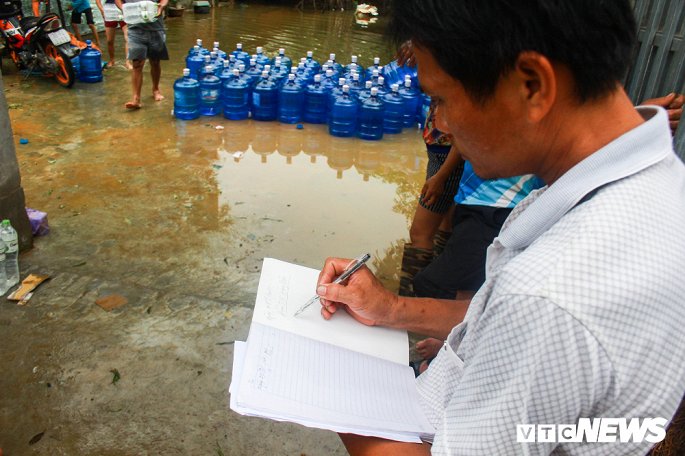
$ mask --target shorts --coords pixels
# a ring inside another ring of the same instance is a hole
[[[72,11],[71,24],[81,24],[81,13],[85,14],[86,18],[86,23],[93,26],[94,22],[92,8],[88,8],[80,13],[75,10]]]
[[[166,37],[164,30],[149,30],[138,27],[129,27],[128,32],[129,44],[127,60],[169,60],[168,51],[165,44]]]
[[[419,205],[424,208],[432,212],[439,214],[443,214],[447,212],[454,202],[454,198],[457,192],[463,169],[463,160],[460,165],[449,175],[445,182],[445,187],[441,196],[432,204],[428,206],[424,203],[422,197],[419,198]],[[448,155],[451,146],[427,146],[428,161],[426,175],[426,180],[435,175],[444,163]]]
[[[126,26],[126,22],[122,20],[123,21],[104,21],[104,26],[107,28],[122,28]]]
[[[442,253],[425,268],[416,275],[413,281],[414,292],[417,297],[427,297],[441,299],[455,299],[457,291],[477,291],[485,281],[485,268],[487,248],[499,233],[502,226],[512,209],[495,207],[457,204],[453,220],[453,231]]]

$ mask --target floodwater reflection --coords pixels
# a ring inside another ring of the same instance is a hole
[[[214,9],[210,15],[192,15],[167,20],[170,61],[162,64],[162,89],[168,98],[160,103],[151,101],[147,69],[143,86],[143,109],[128,113],[122,108],[129,95],[130,73],[120,66],[106,72],[102,84],[77,83],[72,90],[60,89],[53,81],[31,78],[25,81],[4,59],[2,69],[27,205],[48,212],[53,232],[30,253],[35,261],[51,256],[66,270],[75,267],[106,268],[109,275],[134,281],[220,299],[234,296],[235,286],[254,294],[262,257],[270,256],[319,268],[327,255],[354,256],[367,251],[373,254],[372,265],[388,285],[395,286],[399,257],[425,171],[425,152],[419,130],[406,131],[375,142],[329,136],[326,125],[305,124],[302,129],[276,122],[230,121],[219,116],[180,122],[171,116],[173,80],[180,75],[186,53],[198,36],[208,43],[219,40],[226,51],[240,40],[251,53],[258,44],[271,53],[282,46],[295,59],[311,48],[320,59],[334,51],[345,64],[352,53],[359,54],[362,65],[367,65],[376,54],[389,61],[391,52],[374,24],[363,30],[354,24],[353,12],[302,13],[290,8],[249,5]],[[27,145],[18,145],[19,138],[30,139]]]

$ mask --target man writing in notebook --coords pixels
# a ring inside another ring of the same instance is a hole
[[[685,168],[673,151],[666,111],[655,107],[635,108],[620,84],[631,60],[636,40],[636,26],[628,0],[510,0],[404,0],[394,3],[391,32],[398,43],[412,40],[422,88],[438,103],[437,127],[452,134],[460,152],[480,177],[490,179],[531,173],[541,177],[548,186],[533,192],[515,208],[488,250],[486,282],[470,302],[399,297],[385,289],[365,266],[343,285],[331,284],[350,260],[328,258],[318,280],[322,314],[327,320],[344,310],[366,324],[403,328],[445,340],[445,346],[417,383],[436,433],[433,444],[409,444],[351,435],[340,435],[351,454],[565,454],[569,455],[644,454],[654,443],[641,439],[609,443],[546,441],[517,443],[517,424],[577,424],[581,418],[672,418],[685,390],[684,282],[685,256]]]

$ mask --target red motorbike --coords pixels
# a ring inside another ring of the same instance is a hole
[[[27,71],[30,75],[33,71],[38,70],[48,77],[54,77],[61,86],[69,88],[75,83],[75,74],[71,59],[80,53],[80,48],[71,45],[72,37],[64,28],[58,16],[54,13],[48,13],[39,17],[23,16],[21,8],[21,0],[0,0],[0,31],[4,45],[4,52],[8,53],[18,68]]]

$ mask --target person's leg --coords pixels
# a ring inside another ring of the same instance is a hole
[[[115,44],[116,28],[107,26],[105,29],[105,33],[107,42],[107,47],[109,58],[109,62],[107,63],[107,67],[110,68],[114,66],[115,62]]]
[[[433,238],[435,233],[442,222],[444,213],[434,212],[418,204],[416,208],[411,227],[409,232],[412,245],[417,248],[433,249]]]
[[[455,204],[452,204],[449,210],[444,214],[439,227],[434,236],[433,241],[434,241],[433,248],[435,257],[439,256],[444,250],[446,244],[452,233],[452,222],[454,215]]]
[[[141,106],[141,101],[140,103],[143,78],[143,69],[145,61],[136,59],[132,61],[132,66],[133,66],[131,79],[132,83],[132,97],[131,101],[127,102],[124,106],[128,109],[139,109]]]
[[[159,88],[159,84],[161,76],[161,64],[160,60],[154,60],[150,59],[150,70],[152,82],[152,89],[153,97],[155,101],[160,101],[164,99]]]
[[[80,13],[75,11],[76,10],[72,10],[71,25],[73,32],[74,35],[78,41],[83,41],[80,32],[81,15]]]
[[[92,8],[89,8],[84,12],[86,17],[86,21],[93,35],[94,42],[100,50],[101,48],[101,44],[99,39],[99,35],[97,29],[94,24],[94,20],[92,10]]]
[[[130,70],[132,69],[132,65],[130,60],[128,56],[129,49],[129,45],[128,28],[125,22],[121,21],[120,22],[120,27],[122,31],[124,36],[125,48],[126,63],[125,64],[126,68]]]

